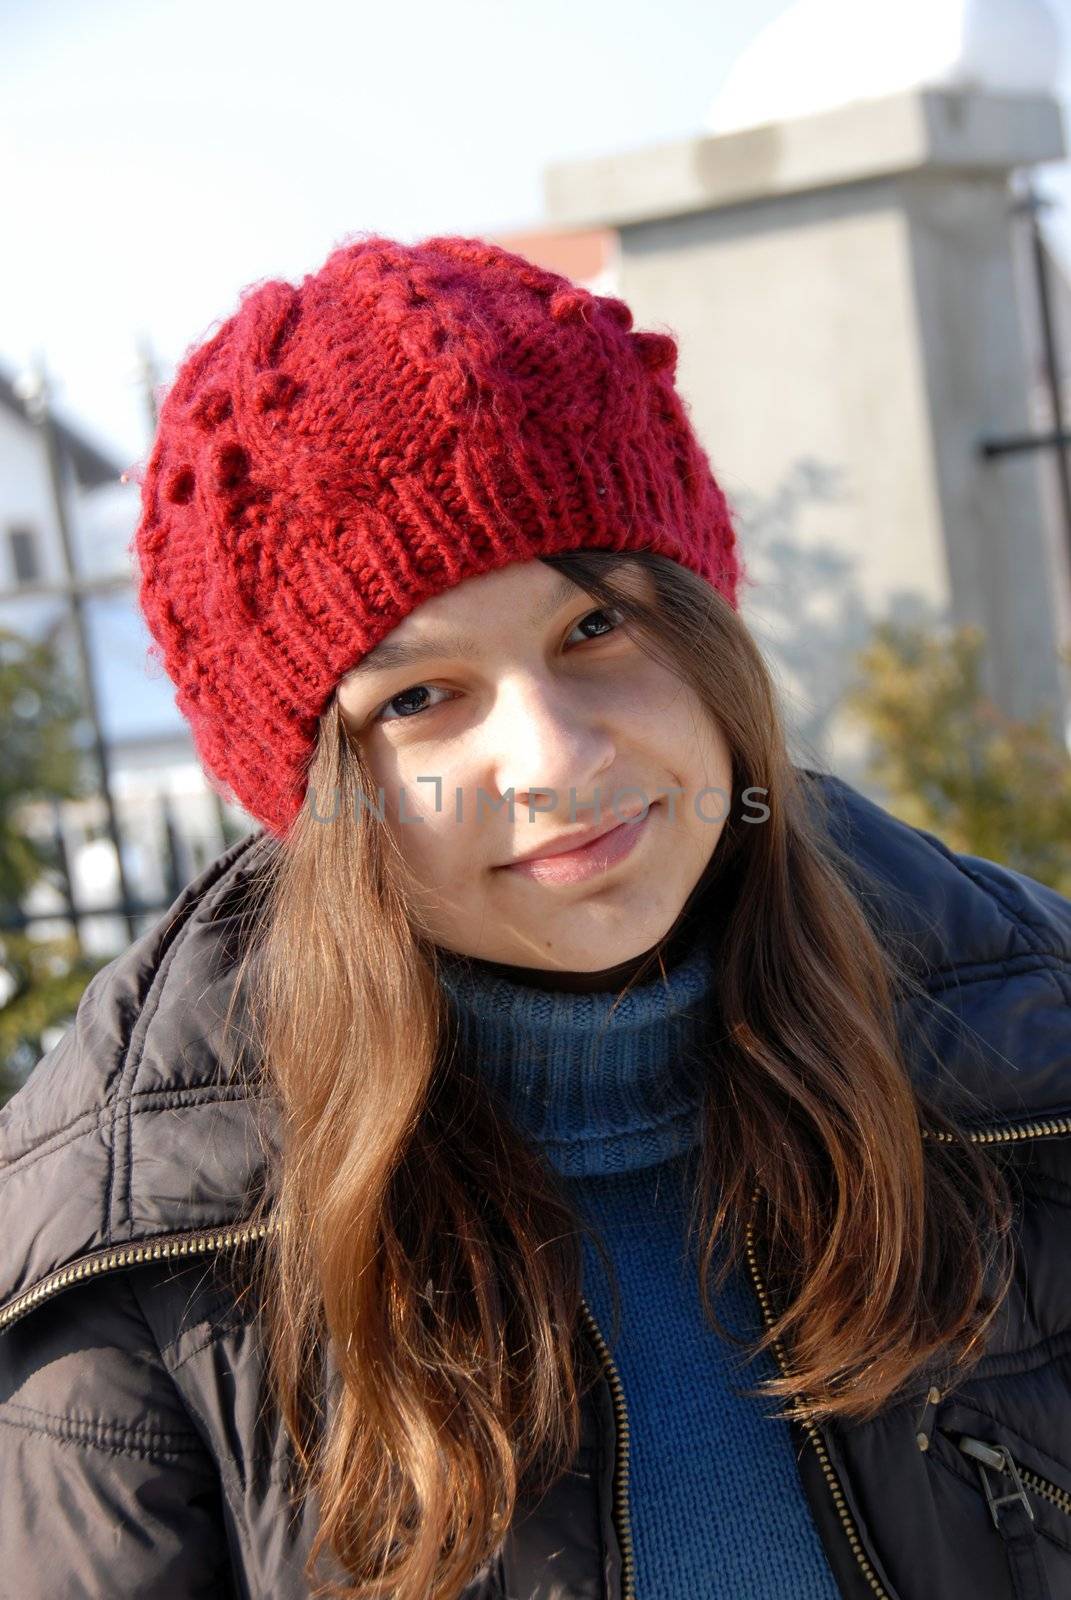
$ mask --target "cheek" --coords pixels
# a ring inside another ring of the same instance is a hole
[[[464,847],[464,836],[450,813],[437,814],[430,807],[420,814],[421,820],[391,821],[390,830],[413,888],[420,897],[425,892],[432,895],[437,906],[439,897],[445,890],[451,903],[456,903],[459,894],[471,885],[473,874],[473,851]],[[414,807],[407,805],[405,816],[411,820],[418,815]]]
[[[385,807],[389,828],[405,864],[422,884],[455,885],[472,876],[473,865],[479,858],[475,837],[474,805],[463,787],[460,822],[455,780],[424,759],[410,776],[400,776],[392,789],[385,785]],[[416,781],[417,776],[440,779],[439,783]]]
[[[708,830],[712,821],[732,807],[732,762],[728,746],[721,731],[710,722],[709,715],[699,702],[689,696],[689,701],[674,709],[672,721],[667,723],[660,748],[666,766],[676,773],[676,781],[685,791],[678,801],[686,826]],[[695,804],[698,796],[703,818],[698,817]],[[719,792],[702,795],[706,789]]]
[[[692,689],[678,678],[652,664],[652,669],[630,694],[627,706],[622,706],[622,717],[632,734],[668,765],[693,774],[722,769],[725,746],[719,729],[711,720],[708,710]]]

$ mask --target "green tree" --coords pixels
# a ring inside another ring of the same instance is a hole
[[[1071,896],[1071,761],[1065,741],[1054,734],[1046,717],[1019,721],[1004,714],[980,686],[985,633],[972,625],[941,633],[922,627],[886,622],[878,625],[868,646],[856,656],[858,674],[845,697],[845,708],[866,727],[871,741],[867,772],[887,791],[889,809],[909,823],[931,831],[956,850],[997,860]]]
[[[43,879],[53,881],[60,870],[50,843],[33,837],[24,824],[23,813],[27,801],[77,798],[85,792],[74,732],[81,708],[79,696],[61,667],[54,643],[29,639],[0,627],[0,845],[0,920],[7,924],[18,914],[23,897]],[[80,956],[73,934],[61,939],[36,939],[27,930],[0,927],[0,1103],[11,1094],[43,1052],[45,1034],[71,1020],[86,983],[103,962]]]

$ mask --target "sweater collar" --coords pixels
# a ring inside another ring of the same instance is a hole
[[[542,1147],[549,1164],[566,1177],[580,1177],[654,1165],[693,1147],[698,1142],[704,1040],[708,1038],[714,997],[713,957],[699,927],[672,966],[621,991],[575,993],[512,981],[475,960],[440,951],[440,978],[457,1030],[458,1046],[504,1102],[519,1130]]]

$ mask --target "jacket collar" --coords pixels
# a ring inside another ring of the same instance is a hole
[[[262,1122],[244,1085],[227,1079],[220,1062],[222,1026],[256,876],[276,841],[259,830],[235,844],[195,879],[158,923],[93,977],[82,998],[75,1022],[0,1114],[0,1213],[5,1217],[5,1246],[0,1263],[0,1307],[94,1253],[190,1230],[226,1228],[246,1217],[263,1185],[274,1145],[271,1126]],[[802,769],[828,803],[830,829],[860,874],[867,909],[903,944],[933,1003],[911,1006],[903,1021],[915,1081],[940,1104],[972,1124],[996,1126],[1071,1115],[1071,901],[1011,869],[951,851],[932,835],[904,824],[840,779]]]

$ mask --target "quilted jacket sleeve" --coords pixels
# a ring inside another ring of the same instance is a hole
[[[70,1288],[0,1333],[0,1598],[8,1600],[53,1600],[58,1595],[84,1600],[126,1594],[172,1600],[235,1596],[217,1471],[162,1360],[125,1271]]]

